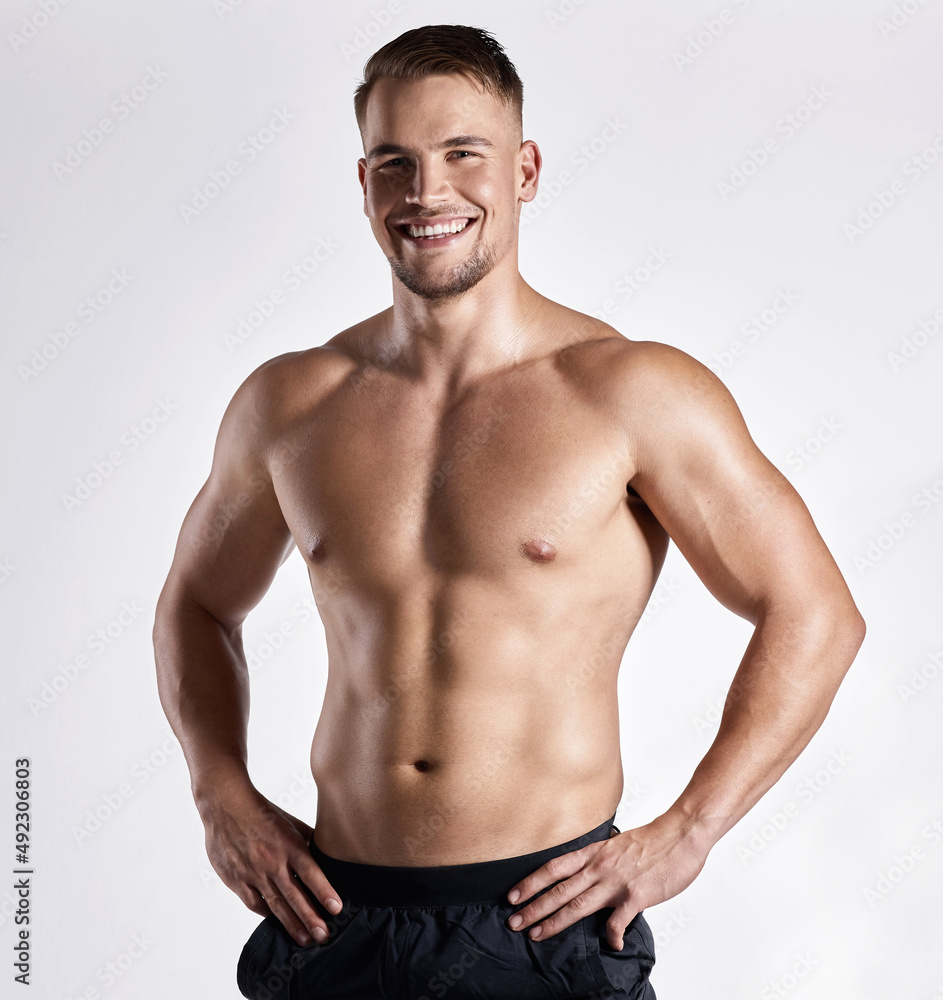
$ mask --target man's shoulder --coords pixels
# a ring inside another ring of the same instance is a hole
[[[568,368],[574,377],[626,404],[638,403],[647,407],[659,401],[676,400],[696,394],[712,395],[726,392],[720,380],[704,365],[682,350],[660,341],[629,338],[605,322],[572,310],[566,310],[572,331],[576,334],[559,353],[560,363]]]
[[[289,415],[297,405],[308,409],[354,373],[362,364],[358,349],[359,344],[376,323],[377,317],[371,317],[342,331],[320,345],[302,350],[283,353],[263,362],[247,376],[237,391],[234,401],[257,412],[273,417],[279,414]]]
[[[310,392],[329,385],[333,378],[341,376],[355,364],[350,354],[330,342],[310,348],[281,354],[264,362],[251,372],[240,386],[240,390],[266,397],[276,394],[273,401],[286,399],[286,392],[289,397],[302,387]]]

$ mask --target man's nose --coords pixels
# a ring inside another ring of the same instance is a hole
[[[446,165],[425,161],[421,161],[416,164],[407,195],[407,201],[412,204],[423,205],[431,205],[450,199],[450,189],[446,173]]]

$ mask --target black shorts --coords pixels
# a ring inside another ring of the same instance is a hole
[[[606,999],[656,1000],[648,975],[655,961],[653,935],[642,914],[637,915],[625,931],[622,951],[613,950],[606,939],[605,923],[613,908],[600,909],[545,940],[531,941],[526,930],[513,931],[507,925],[508,917],[530,900],[511,905],[506,898],[511,887],[552,858],[610,837],[615,816],[590,832],[558,846],[520,856],[486,862],[429,867],[383,867],[338,860],[324,854],[311,839],[309,850],[344,903],[342,912],[333,916],[312,896],[314,907],[330,928],[328,941],[302,947],[293,941],[274,914],[262,920],[247,941],[238,960],[237,985],[248,1000],[549,1000]]]

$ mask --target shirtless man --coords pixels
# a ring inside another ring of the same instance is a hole
[[[537,193],[542,154],[521,132],[521,83],[498,43],[479,29],[443,26],[409,30],[370,58],[355,103],[365,151],[359,165],[366,215],[393,272],[393,305],[314,348],[278,356],[248,375],[223,416],[210,474],[186,516],[156,617],[155,641],[161,702],[185,753],[213,867],[250,910],[265,916],[240,955],[237,982],[246,997],[494,997],[654,996],[652,936],[641,911],[681,892],[699,874],[711,848],[784,773],[819,727],[865,633],[862,619],[802,500],[753,443],[732,396],[707,369],[678,349],[636,339],[543,297],[518,272],[519,212]],[[616,682],[622,654],[654,587],[670,536],[718,601],[756,626],[728,696],[718,735],[673,806],[644,826],[620,833],[612,824],[623,786]],[[247,771],[248,678],[240,627],[296,544],[303,555],[325,631],[330,671],[309,758],[319,797],[314,828],[264,799]]]

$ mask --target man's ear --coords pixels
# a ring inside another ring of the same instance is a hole
[[[359,179],[364,195],[364,201],[363,210],[365,215],[367,214],[366,195],[366,162],[365,158],[360,158],[358,161],[358,173]]]
[[[536,198],[540,171],[542,166],[542,158],[539,148],[533,140],[525,140],[521,145],[518,155],[520,184],[519,189],[519,200],[523,202],[529,202]]]

